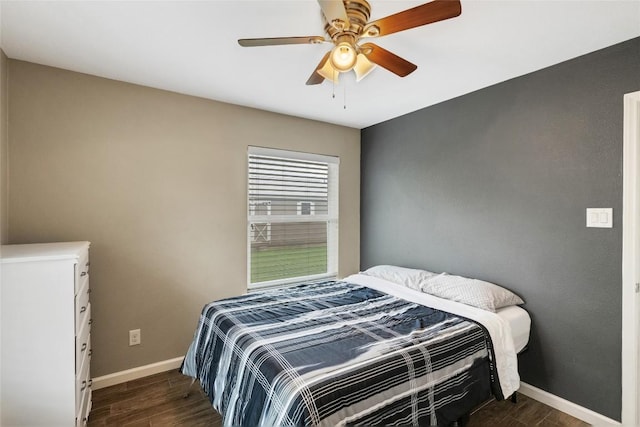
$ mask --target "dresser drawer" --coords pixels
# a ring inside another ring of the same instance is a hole
[[[89,282],[90,281],[86,280],[82,287],[75,297],[75,331],[77,335],[80,330],[85,322],[85,317],[88,321],[87,313],[89,306],[89,299],[90,289]]]
[[[81,370],[83,364],[88,362],[86,362],[90,356],[91,347],[90,336],[90,325],[89,321],[90,315],[90,305],[86,317],[87,321],[83,325],[80,332],[76,337],[76,365],[75,363],[76,369],[75,371],[77,375]]]
[[[90,360],[88,356],[84,356],[80,372],[76,377],[76,394],[75,392],[76,411],[79,411],[82,401],[85,395],[85,391],[90,389],[91,385],[89,376],[90,374],[89,368],[90,364]]]
[[[90,387],[85,389],[82,396],[81,401],[80,407],[77,413],[76,418],[76,427],[83,427],[87,425],[88,419],[90,413],[91,407],[91,399],[92,391]]]
[[[84,283],[85,279],[88,279],[89,273],[89,266],[90,264],[88,256],[88,250],[80,256],[76,265],[75,290],[76,295],[79,290]]]
[[[82,291],[80,290],[87,284],[89,280],[89,276],[87,275],[85,275],[78,280],[74,291],[76,296],[77,295]]]

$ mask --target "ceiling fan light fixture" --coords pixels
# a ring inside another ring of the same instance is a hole
[[[330,60],[331,64],[337,71],[342,72],[346,72],[352,69],[355,65],[357,61],[357,54],[355,49],[351,43],[347,42],[339,42],[333,49],[330,56]]]
[[[332,65],[330,60],[327,60],[321,68],[317,69],[317,73],[325,79],[331,81],[336,84],[338,84],[339,76],[340,72],[334,69]]]
[[[363,54],[359,53],[357,56],[357,61],[353,69],[356,75],[356,81],[358,82],[368,75],[376,66],[376,64],[372,62]]]

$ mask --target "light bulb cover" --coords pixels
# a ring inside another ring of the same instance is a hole
[[[355,66],[357,59],[357,53],[354,47],[348,42],[343,41],[337,44],[333,49],[330,56],[331,66],[332,64],[333,68],[340,72],[346,72],[350,70]]]
[[[368,75],[372,70],[376,68],[376,64],[372,63],[364,54],[360,53],[357,56],[357,61],[353,69],[356,75],[356,81],[358,82]]]
[[[331,63],[330,59],[325,62],[325,63],[320,69],[316,70],[317,73],[326,79],[338,84],[340,72],[334,69]]]

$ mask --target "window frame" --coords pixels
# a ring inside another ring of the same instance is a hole
[[[247,152],[246,174],[247,182],[246,190],[247,202],[246,214],[247,218],[247,288],[249,292],[255,291],[267,288],[286,286],[302,282],[308,282],[326,279],[336,278],[338,273],[339,237],[339,157],[263,147],[249,146]],[[297,202],[298,213],[288,215],[251,215],[251,211],[255,212],[255,207],[252,208],[250,198],[250,161],[252,156],[262,156],[279,158],[291,160],[299,160],[325,163],[329,166],[328,213],[323,215],[315,215],[315,207],[312,202],[312,215],[299,215],[301,201]],[[318,221],[327,222],[327,272],[319,274],[251,283],[251,224],[256,223],[270,223],[307,222],[311,219]]]

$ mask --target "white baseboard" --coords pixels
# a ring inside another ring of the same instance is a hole
[[[621,423],[612,419],[552,394],[521,381],[518,392],[529,397],[561,411],[581,420],[594,426],[621,426]]]
[[[94,378],[92,382],[92,389],[95,390],[103,388],[133,380],[174,369],[178,369],[183,361],[184,357],[178,357],[176,358],[167,360],[147,365]]]

